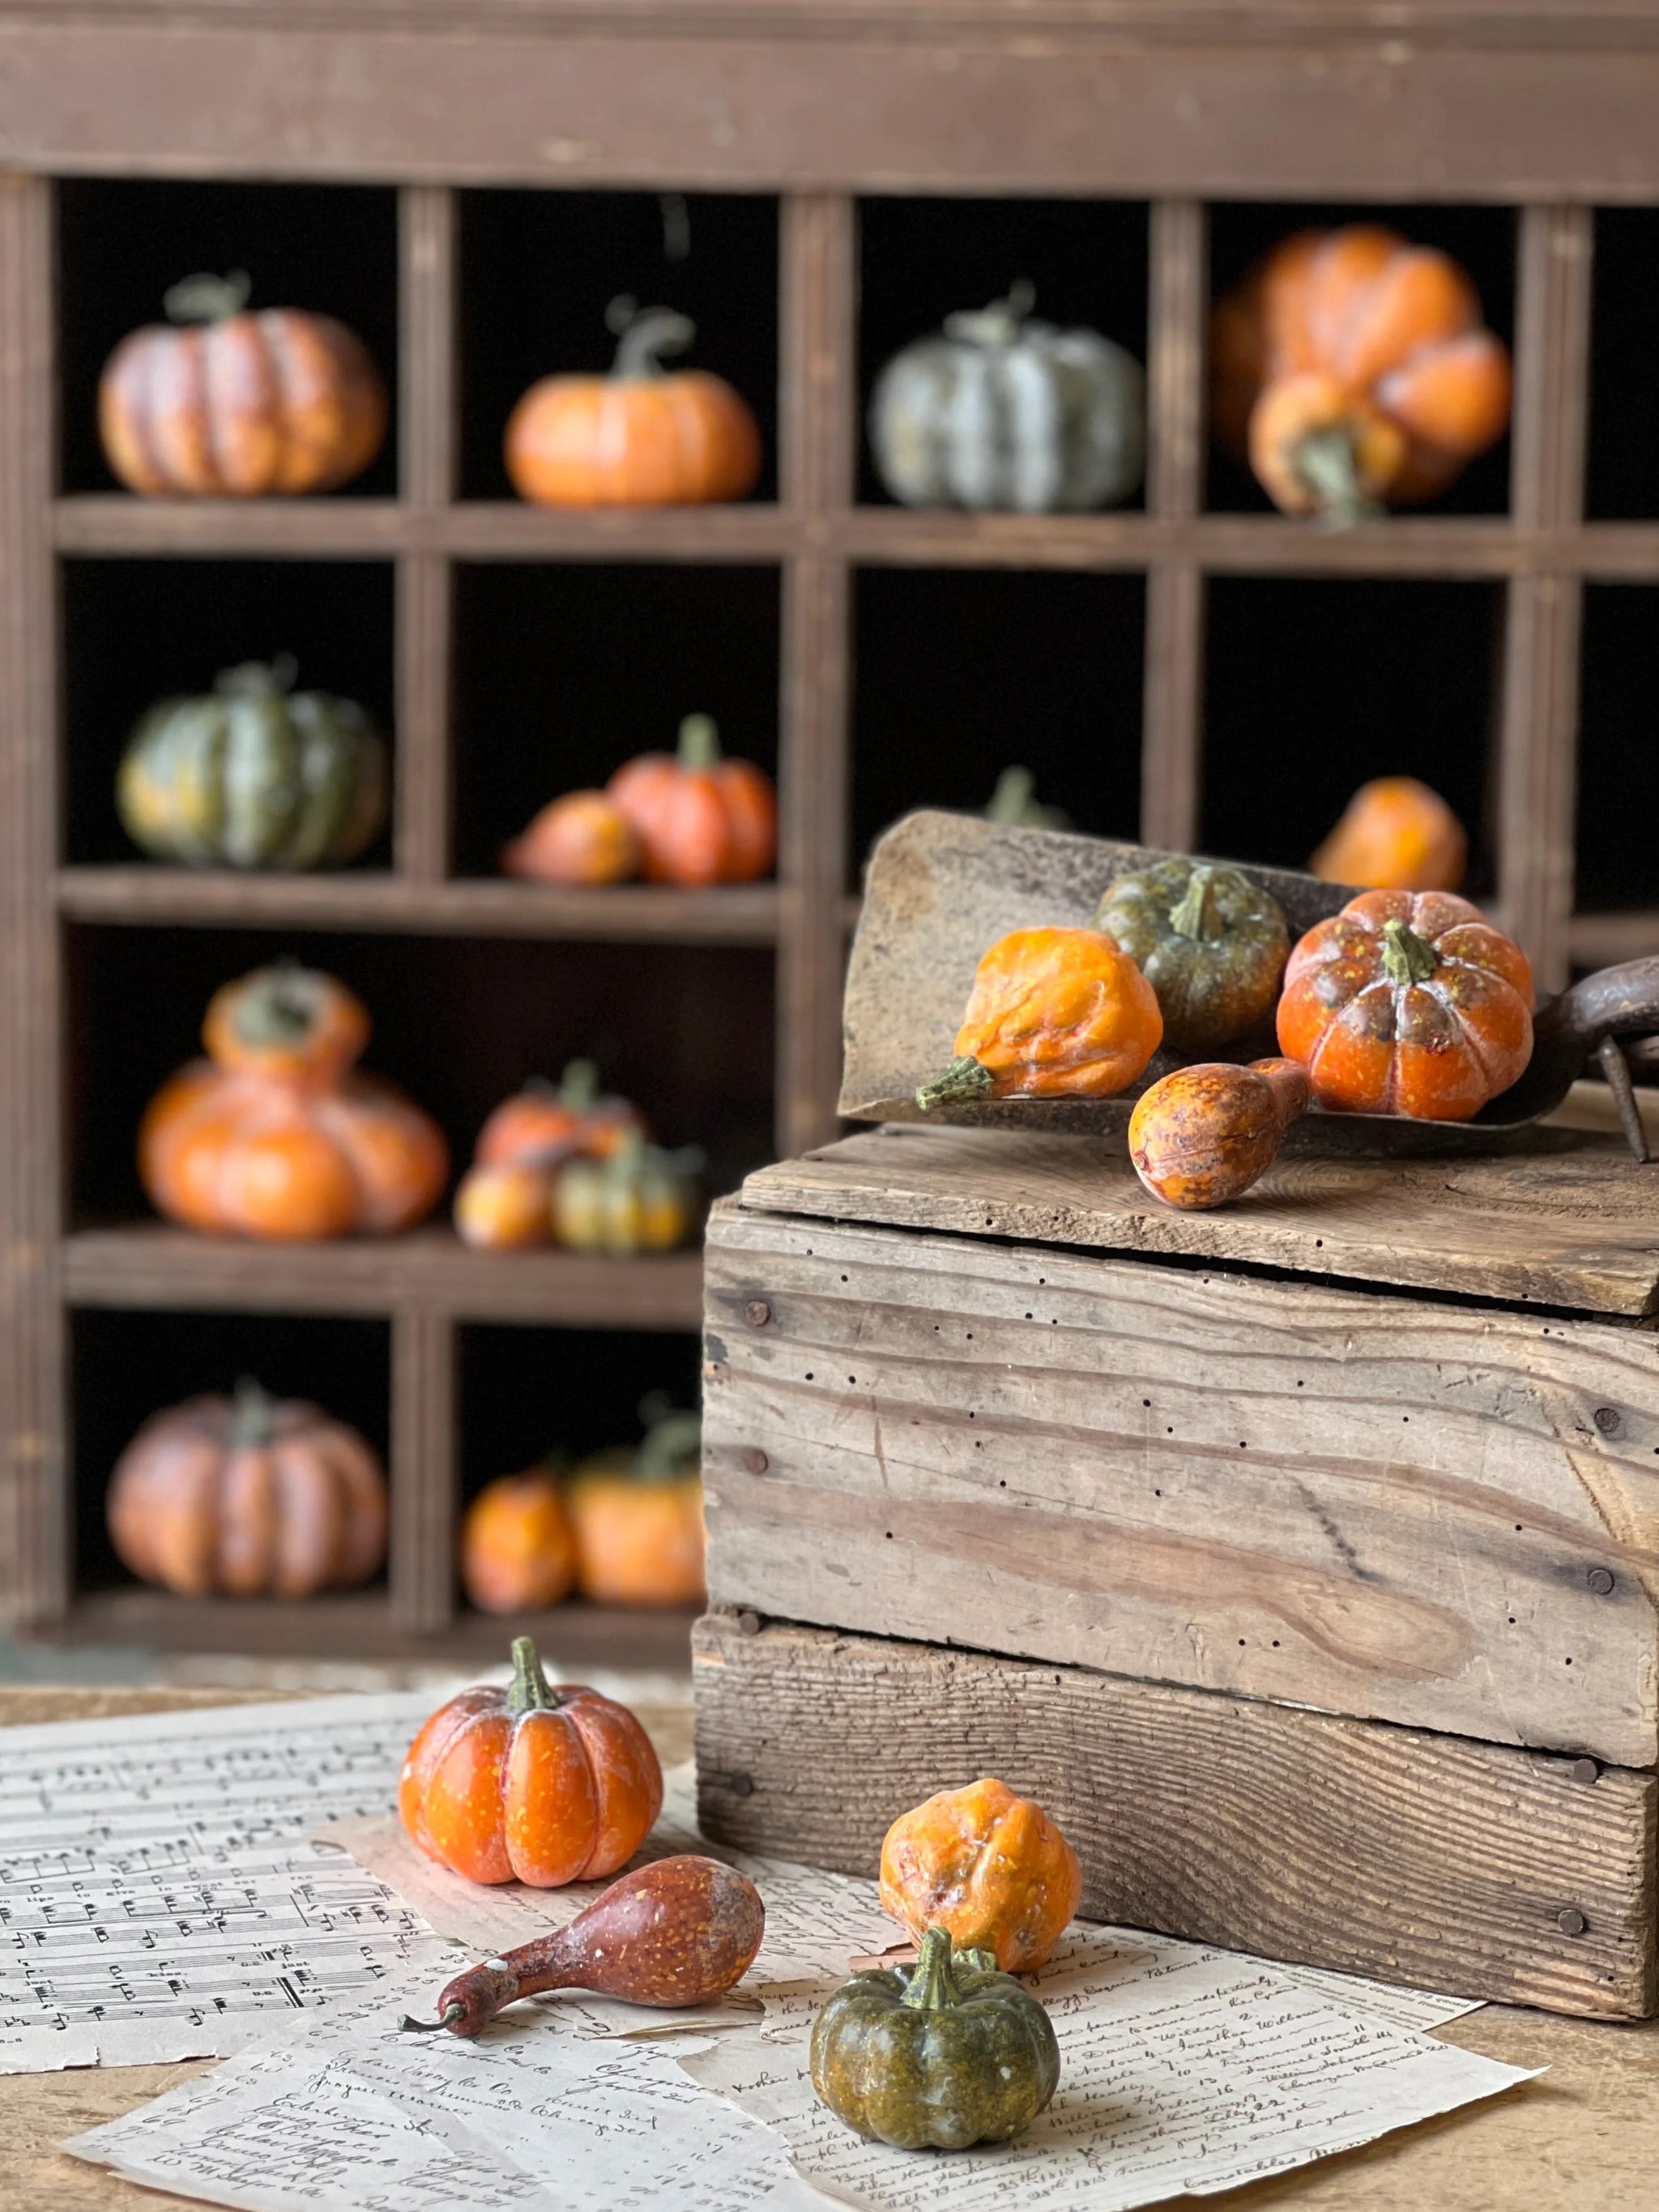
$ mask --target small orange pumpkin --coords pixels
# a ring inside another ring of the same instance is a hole
[[[380,374],[359,337],[331,317],[283,308],[244,313],[250,287],[245,272],[225,278],[196,275],[171,288],[164,302],[172,324],[143,327],[121,341],[101,372],[99,397],[99,428],[111,469],[129,489],[143,495],[287,495],[331,489],[359,474],[376,457],[385,436],[388,401]]]
[[[919,1941],[930,1928],[947,1929],[955,1948],[989,1950],[1004,1972],[1030,1971],[1048,1959],[1081,1900],[1082,1877],[1078,1855],[1042,1808],[994,1778],[982,1778],[962,1789],[939,1792],[892,1824],[881,1847],[879,1893],[882,1906]]]
[[[1378,502],[1408,503],[1435,495],[1504,433],[1510,412],[1510,368],[1504,344],[1482,325],[1480,298],[1466,273],[1444,253],[1410,243],[1381,225],[1358,224],[1328,232],[1304,231],[1281,240],[1217,308],[1212,326],[1213,416],[1224,441],[1247,448],[1255,473],[1279,508],[1350,522],[1378,512]]]
[[[695,340],[696,327],[687,318],[661,307],[638,311],[630,299],[613,301],[606,319],[621,341],[610,376],[568,374],[548,377],[530,388],[514,407],[506,431],[504,460],[514,488],[526,501],[561,507],[653,506],[738,500],[753,489],[761,471],[761,439],[753,413],[732,387],[719,376],[698,370],[664,371],[663,356],[684,352]]]
[[[1355,792],[1338,822],[1309,862],[1310,872],[1322,880],[1366,888],[1411,890],[1457,890],[1467,865],[1468,838],[1461,822],[1440,794],[1413,777],[1395,776],[1369,781]]]
[[[642,1725],[626,1707],[585,1686],[548,1686],[532,1639],[521,1636],[512,1642],[514,1678],[508,1688],[484,1686],[464,1691],[428,1719],[410,1747],[400,1778],[398,1807],[405,1828],[422,1851],[475,1882],[495,1885],[514,1880],[548,1889],[611,1875],[630,1858],[647,1835],[661,1808],[664,1785],[656,1753]]]
[[[202,1034],[210,1058],[188,1064],[163,1085],[147,1109],[139,1133],[138,1165],[144,1187],[160,1212],[195,1229],[283,1241],[307,1241],[363,1231],[383,1232],[405,1228],[426,1214],[439,1198],[448,1172],[447,1146],[434,1123],[392,1085],[350,1068],[370,1032],[368,1012],[354,994],[331,976],[286,964],[262,969],[222,988],[210,1004]]]
[[[475,1149],[475,1160],[483,1165],[531,1164],[550,1168],[572,1157],[607,1159],[614,1156],[630,1133],[649,1135],[644,1119],[629,1100],[599,1091],[598,1071],[591,1060],[579,1059],[568,1064],[556,1087],[536,1077],[492,1111],[480,1133]]]
[[[476,1164],[465,1172],[458,1186],[453,1208],[456,1230],[464,1243],[479,1249],[524,1249],[545,1245],[552,1242],[552,1176],[550,1170],[526,1163]]]
[[[700,1421],[696,1413],[670,1413],[651,1420],[644,1443],[636,1449],[621,1449],[596,1455],[578,1466],[566,1486],[565,1499],[575,1534],[578,1586],[582,1595],[594,1602],[630,1606],[675,1606],[701,1602],[705,1594],[705,1540],[700,1468]]]
[[[627,763],[611,778],[607,793],[639,838],[647,879],[693,888],[758,879],[770,872],[776,857],[777,824],[775,791],[769,776],[751,762],[722,757],[715,724],[706,714],[692,714],[682,720],[676,754],[644,754]]]
[[[642,859],[639,841],[626,816],[605,793],[585,788],[566,793],[541,809],[521,835],[507,845],[501,855],[502,870],[510,876],[565,886],[594,886],[629,880],[639,873]]]
[[[1022,1096],[1103,1097],[1120,1092],[1139,1076],[1163,1041],[1163,1020],[1154,989],[1112,936],[1079,928],[1036,928],[1012,932],[993,945],[979,962],[964,1018],[954,1043],[957,1057],[939,1077],[916,1091],[917,1103],[925,1110],[946,1103]]]
[[[575,1580],[575,1537],[556,1474],[546,1468],[532,1468],[519,1474],[500,1477],[488,1483],[467,1509],[461,1525],[460,1567],[463,1585],[471,1603],[486,1611],[506,1613],[551,1607],[568,1595]]]
[[[361,1584],[374,1577],[386,1556],[387,1488],[379,1458],[360,1434],[304,1401],[273,1401],[256,1383],[244,1379],[233,1397],[202,1395],[150,1417],[129,1443],[111,1475],[106,1508],[111,1540],[119,1558],[140,1578],[186,1596],[272,1595],[291,1598]]]
[[[1152,1085],[1136,1103],[1127,1133],[1131,1159],[1142,1184],[1163,1202],[1179,1210],[1205,1210],[1236,1199],[1258,1180],[1277,1155],[1285,1128],[1308,1105],[1310,1091],[1306,1070],[1295,1061],[1269,1057],[1244,1066],[1229,1063],[1200,1063],[1176,1069]]]
[[[1462,1122],[1519,1079],[1531,1057],[1533,982],[1526,955],[1468,902],[1449,893],[1374,890],[1363,893],[1305,934],[1290,955],[1276,1021],[1281,1051],[1306,1066],[1315,1097],[1325,1109]]]

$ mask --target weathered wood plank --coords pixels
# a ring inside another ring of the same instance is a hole
[[[706,1255],[705,1478],[713,1598],[791,1620],[961,1644],[1523,1745],[1575,1749],[1638,1766],[1659,1759],[1659,1343],[1631,1328],[1033,1249],[746,1213],[728,1203],[714,1210]]]
[[[693,1639],[701,1826],[711,1838],[860,1875],[873,1874],[888,1822],[930,1792],[991,1772],[1043,1802],[1079,1850],[1085,1916],[1445,1990],[1614,2018],[1654,2011],[1655,1778],[1611,1768],[1582,1773],[1577,1762],[1121,1679],[808,1629],[771,1626],[747,1637],[730,1615],[700,1621]]]
[[[891,1127],[867,1132],[749,1176],[741,1194],[746,1208],[1262,1267],[1637,1318],[1659,1308],[1659,1173],[1637,1165],[1620,1140],[1551,1131],[1552,1151],[1441,1162],[1284,1156],[1239,1202],[1211,1213],[1180,1213],[1151,1199],[1114,1140],[1039,1133]]]

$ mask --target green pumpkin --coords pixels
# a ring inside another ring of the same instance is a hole
[[[1272,1011],[1290,947],[1286,923],[1276,900],[1236,869],[1172,858],[1120,878],[1103,896],[1093,926],[1113,937],[1152,985],[1164,1018],[1165,1044],[1185,1054],[1208,1053],[1244,1034]]]
[[[122,823],[137,844],[155,859],[184,865],[242,869],[307,870],[349,861],[372,841],[386,818],[388,779],[386,749],[360,705],[325,693],[293,691],[294,664],[286,658],[270,667],[252,663],[222,672],[210,696],[164,700],[148,711],[133,731],[118,775],[117,800]]]
[[[1021,2133],[1052,2099],[1060,2074],[1058,2045],[1046,2010],[985,1951],[966,1950],[954,1954],[947,1929],[928,1929],[915,1966],[859,1973],[841,1986],[817,2015],[811,2039],[810,2067],[817,2094],[836,2116],[863,2136],[903,2148],[962,2148],[980,2141],[1004,2142]]]

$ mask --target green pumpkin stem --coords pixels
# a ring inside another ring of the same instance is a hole
[[[961,1995],[952,1971],[952,1943],[949,1930],[942,1927],[927,1929],[921,1941],[919,1960],[907,1978],[902,2001],[906,2007],[919,2010],[941,2010],[957,2004]]]
[[[562,1073],[557,1092],[559,1102],[571,1111],[584,1114],[592,1108],[599,1096],[599,1073],[595,1062],[586,1059],[577,1059],[568,1063]]]
[[[1214,870],[1206,865],[1193,869],[1182,896],[1170,913],[1170,926],[1176,934],[1197,942],[1208,941],[1224,934],[1223,925],[1215,906]]]
[[[240,1376],[234,1386],[232,1417],[228,1441],[231,1449],[261,1448],[269,1442],[273,1430],[274,1402],[258,1382],[250,1376]]]
[[[1357,453],[1352,432],[1338,426],[1309,433],[1296,444],[1291,458],[1294,470],[1316,501],[1322,520],[1334,527],[1343,527],[1382,518],[1386,510],[1364,491],[1359,479]]]
[[[668,1480],[681,1474],[685,1463],[701,1452],[702,1420],[696,1411],[677,1410],[660,1413],[651,1423],[636,1455],[633,1472],[641,1481]]]
[[[1383,926],[1382,965],[1387,980],[1396,987],[1425,982],[1432,976],[1440,963],[1432,946],[1400,919],[1391,917]]]
[[[714,768],[722,758],[716,723],[708,714],[700,713],[684,716],[679,726],[677,757],[679,767],[688,771],[702,771]]]
[[[990,347],[1010,347],[1018,340],[1022,326],[1035,306],[1035,287],[1028,279],[1014,281],[1006,296],[992,301],[981,310],[957,312],[946,317],[943,326],[945,335],[958,342]]]
[[[514,1718],[531,1711],[557,1711],[562,1700],[547,1682],[532,1639],[526,1635],[514,1638],[511,1648],[514,1677],[507,1693],[507,1710]]]
[[[236,998],[234,1018],[236,1033],[248,1043],[257,1046],[295,1046],[309,1037],[316,1024],[317,976],[292,958],[286,958],[257,971],[248,978]]]
[[[625,380],[656,377],[663,373],[662,356],[684,352],[696,340],[696,325],[687,316],[663,307],[640,309],[629,295],[620,295],[610,303],[605,318],[608,327],[618,336],[619,342],[611,374],[614,378]]]
[[[944,1104],[988,1098],[992,1092],[994,1079],[991,1071],[972,1056],[955,1058],[933,1080],[919,1087],[915,1095],[918,1106],[925,1112]]]
[[[178,324],[211,323],[224,320],[241,312],[246,306],[252,289],[252,281],[246,270],[234,270],[223,277],[204,271],[187,276],[169,288],[163,296],[164,310],[169,320]]]
[[[1018,826],[1030,822],[1036,785],[1031,771],[1023,767],[1012,766],[1003,769],[990,799],[984,811],[984,818],[995,823]]]
[[[291,653],[283,653],[269,663],[250,661],[222,671],[215,678],[215,691],[222,696],[266,699],[285,696],[291,690],[297,678],[297,662]]]

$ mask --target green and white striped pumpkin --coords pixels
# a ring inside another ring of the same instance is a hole
[[[252,663],[222,672],[210,696],[165,699],[148,711],[133,732],[118,775],[117,799],[121,821],[136,843],[154,858],[183,865],[252,870],[307,870],[350,861],[371,842],[386,819],[388,793],[387,750],[360,705],[327,694],[292,690],[295,665],[286,657],[270,666]]]
[[[1127,351],[1093,331],[1060,328],[1026,319],[1034,298],[1030,286],[1023,284],[981,312],[951,314],[942,331],[902,349],[881,372],[872,394],[868,427],[879,474],[890,495],[905,505],[1035,513],[1089,510],[1121,501],[1139,486],[1145,465],[1146,406],[1144,370]]]

